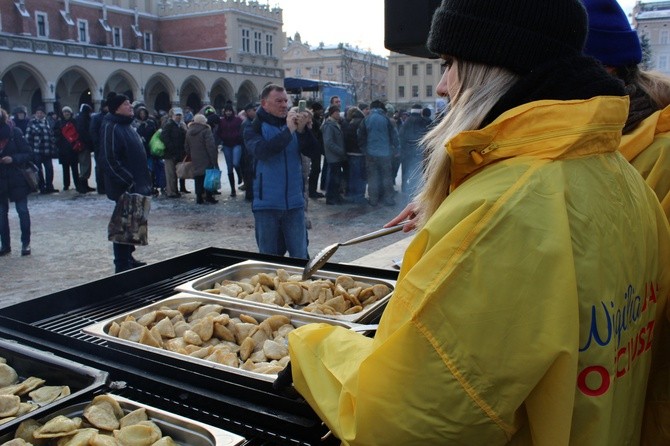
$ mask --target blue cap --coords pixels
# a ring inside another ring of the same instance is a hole
[[[642,53],[640,41],[636,31],[631,28],[627,17],[623,10],[616,0],[582,0],[588,14],[588,34],[584,53],[597,59],[606,66],[619,67],[639,64],[642,59]]]

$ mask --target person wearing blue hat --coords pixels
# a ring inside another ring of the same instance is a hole
[[[642,51],[640,40],[636,31],[631,28],[625,13],[616,0],[583,0],[588,16],[588,35],[584,50],[585,54],[593,57],[600,61],[612,75],[623,81],[630,99],[629,115],[624,127],[620,150],[626,158],[642,175],[649,186],[653,189],[661,203],[666,216],[670,219],[670,116],[670,77],[657,72],[651,72],[641,69]]]

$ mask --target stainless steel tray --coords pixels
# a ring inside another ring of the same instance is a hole
[[[124,412],[128,413],[139,408],[145,408],[149,419],[158,425],[164,436],[171,436],[180,446],[232,446],[241,444],[247,440],[233,433],[153,407],[118,396],[110,394],[113,398],[117,400]],[[30,417],[43,423],[57,416],[62,415],[70,418],[77,417],[83,417],[83,411],[90,401],[73,404],[51,412],[38,418],[34,416]],[[15,432],[12,432],[0,437],[0,442],[6,442],[13,438]]]
[[[245,304],[245,301],[237,299],[229,301],[215,298],[210,295],[206,297],[184,293],[180,293],[174,296],[141,308],[111,318],[83,328],[82,330],[86,333],[103,339],[110,343],[125,347],[131,350],[139,350],[151,352],[180,361],[186,361],[208,367],[264,381],[273,382],[276,378],[277,374],[265,374],[253,372],[174,352],[161,348],[122,339],[108,334],[109,328],[113,322],[122,323],[129,315],[137,318],[149,312],[164,306],[176,308],[180,304],[189,302],[198,301],[208,304],[218,304],[224,307],[223,311],[233,317],[245,314],[253,317],[259,322],[275,314],[282,314],[288,317],[295,327],[317,322],[341,326],[350,329],[359,325],[340,321],[326,321],[322,319],[312,317],[309,313],[301,312],[292,312],[283,311],[278,307],[262,308]]]
[[[321,315],[302,311],[300,307],[281,307],[277,305],[244,300],[233,297],[213,294],[203,291],[213,287],[215,283],[224,280],[233,280],[237,281],[248,278],[259,273],[274,273],[280,268],[285,270],[292,275],[302,275],[303,269],[298,267],[286,265],[249,260],[238,263],[175,287],[177,291],[181,291],[222,300],[237,302],[242,301],[250,305],[275,309],[279,308],[296,314],[311,314],[315,317],[328,320],[337,320],[358,323],[366,323],[371,321],[382,313],[385,306],[393,292],[396,282],[391,280],[383,280],[366,276],[350,275],[353,279],[373,284],[383,284],[391,288],[391,293],[365,308],[361,312],[349,315]],[[329,279],[333,281],[343,274],[325,270],[320,270],[310,279]]]
[[[70,395],[58,399],[31,412],[15,418],[0,425],[0,433],[15,428],[24,419],[39,417],[46,412],[54,408],[69,404],[72,400],[88,393],[92,393],[105,385],[108,378],[108,373],[57,356],[51,353],[23,345],[11,340],[0,339],[0,357],[7,359],[7,364],[13,368],[19,376],[20,381],[32,376],[44,379],[46,386],[60,386],[67,385],[70,389]],[[21,399],[25,402],[27,395]]]

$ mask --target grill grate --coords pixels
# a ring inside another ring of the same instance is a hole
[[[71,311],[33,322],[33,326],[55,333],[94,343],[98,345],[107,345],[106,341],[83,333],[80,329],[122,313],[127,312],[169,297],[175,294],[175,287],[181,284],[218,270],[220,267],[200,267],[172,277],[114,297],[103,302],[95,301],[88,305],[71,310]]]
[[[155,393],[131,386],[127,386],[122,392],[115,391],[130,399],[135,399],[147,402],[155,401],[155,406],[168,409],[178,407],[177,412],[220,428],[235,432],[246,437],[247,439],[243,446],[310,446],[310,443],[303,442],[299,440],[271,432],[260,427],[229,418],[213,411],[203,409],[183,402],[177,401]]]

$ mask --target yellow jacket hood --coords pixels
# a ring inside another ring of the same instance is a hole
[[[452,190],[472,174],[493,163],[516,156],[528,156],[536,158],[553,160],[584,156],[591,154],[613,152],[621,139],[621,131],[626,118],[629,101],[627,97],[598,97],[587,100],[563,101],[538,101],[515,108],[503,114],[488,126],[480,130],[461,132],[445,145],[452,160]],[[593,144],[594,139],[598,139],[601,143]]]
[[[656,112],[643,121],[631,132],[622,137],[620,149],[625,158],[632,164],[654,191],[662,206],[666,215],[670,220],[670,106]]]

